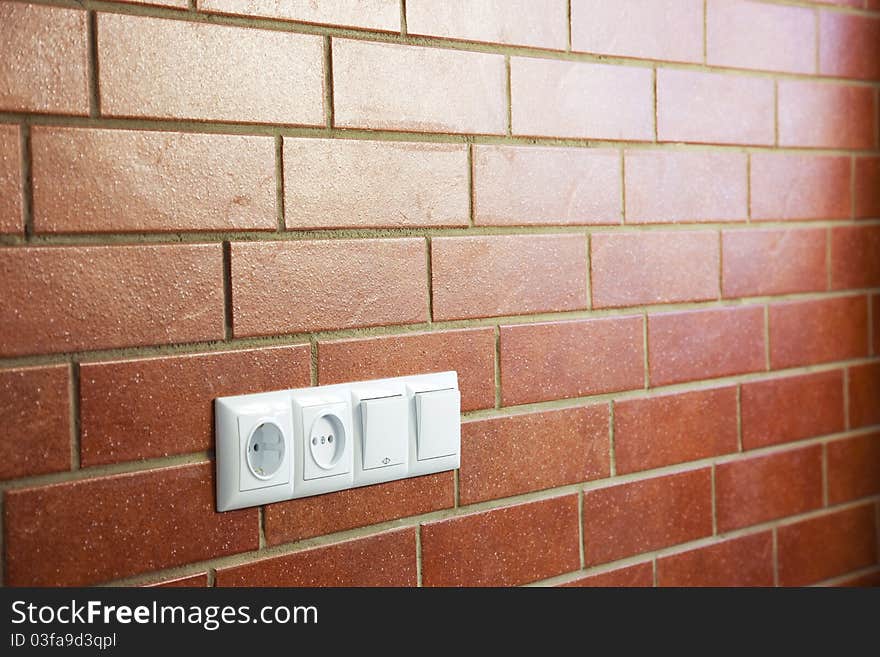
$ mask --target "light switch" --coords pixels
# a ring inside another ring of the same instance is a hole
[[[458,453],[460,442],[460,392],[456,389],[417,392],[415,396],[417,425],[417,458],[423,460],[452,455]]]
[[[408,448],[407,403],[403,395],[383,398],[363,400],[360,405],[361,411],[363,446],[363,469],[381,468],[405,463]]]

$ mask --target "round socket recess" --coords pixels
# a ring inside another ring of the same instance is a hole
[[[313,460],[322,469],[329,470],[335,467],[343,455],[347,438],[344,425],[338,416],[328,411],[318,416],[312,424],[308,439],[309,446]]]
[[[277,473],[283,462],[285,454],[285,441],[282,431],[279,426],[271,422],[263,422],[255,427],[250,436],[247,443],[247,464],[249,469],[254,476],[262,480],[267,480],[271,478]]]

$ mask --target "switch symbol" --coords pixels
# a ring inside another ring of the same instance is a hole
[[[388,457],[386,457],[382,459],[383,466],[384,465],[388,465],[391,461],[392,460]]]

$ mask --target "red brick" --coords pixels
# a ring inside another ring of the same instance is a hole
[[[338,127],[434,132],[505,134],[507,121],[505,68],[503,55],[429,48],[387,43],[363,42],[333,38],[334,121]]]
[[[629,150],[625,153],[626,223],[661,223],[731,221],[744,221],[748,215],[747,155],[736,152]]]
[[[347,541],[217,570],[215,585],[222,587],[365,587],[383,586],[390,587],[415,586],[417,582],[415,533],[411,527]]]
[[[320,36],[113,14],[98,13],[97,30],[101,111],[106,115],[242,122],[323,125],[323,42]]]
[[[279,2],[272,0],[197,0],[199,11],[239,15],[255,16],[302,22],[396,32],[400,30],[400,6],[398,0],[360,0],[356,3],[334,0],[317,2],[298,0]]]
[[[723,256],[722,289],[725,297],[757,296],[815,291],[821,291],[827,289],[826,238],[826,229],[789,230],[785,229],[767,230],[742,230],[722,231]]]
[[[83,466],[201,451],[213,448],[213,400],[217,397],[310,386],[310,354],[308,345],[97,363],[81,364],[80,369],[81,460]]]
[[[565,0],[547,0],[541,3],[536,3],[529,0],[483,0],[476,2],[453,2],[439,3],[432,0],[410,0],[406,3],[407,29],[409,35],[424,35],[472,41],[518,45],[561,50],[566,49],[567,35],[567,4]]]
[[[764,320],[762,307],[748,306],[719,309],[687,311],[648,316],[649,372],[652,385],[664,385],[692,380],[714,378],[763,370],[765,366]]]
[[[831,234],[831,288],[836,289],[844,289],[874,287],[880,287],[880,225],[872,226],[849,226],[833,228]]]
[[[854,428],[872,425],[880,423],[880,362],[850,367],[849,370],[849,416],[850,426]]]
[[[775,6],[762,3],[739,0],[709,0],[707,7],[706,25],[707,31],[707,63],[711,65],[750,69],[758,69],[802,73],[815,73],[816,54],[815,12],[809,8],[786,6]]]
[[[10,125],[0,125],[0,233],[22,233],[24,228],[22,209],[22,177],[21,138],[18,126]]]
[[[822,506],[822,446],[813,446],[764,456],[741,459],[716,466],[715,487],[717,524],[719,533],[805,512]]]
[[[318,343],[318,382],[323,385],[362,379],[381,378],[454,370],[458,375],[458,382],[461,393],[461,410],[466,411],[493,407],[495,390],[494,373],[494,358],[495,340],[494,331],[491,327],[427,333],[416,333]]]
[[[880,218],[880,158],[873,157],[855,158],[855,195],[854,199],[855,213],[856,218]]]
[[[0,370],[0,426],[4,427],[0,439],[0,480],[32,475],[69,470],[71,466],[71,450],[69,380],[69,367],[65,365]]]
[[[774,93],[772,80],[764,78],[668,69],[657,70],[657,127],[659,140],[664,141],[733,144],[772,144],[774,140]]]
[[[181,577],[169,580],[162,581],[147,585],[147,587],[174,588],[187,587],[204,587],[208,586],[208,580],[207,573],[202,573],[195,575]]]
[[[277,225],[275,203],[275,166],[274,143],[271,138],[223,135],[202,135],[161,132],[45,127],[32,128],[31,145],[33,164],[34,223],[36,232],[69,233],[275,229]]]
[[[877,563],[877,543],[873,505],[865,505],[827,514],[782,527],[778,531],[778,559],[779,583],[783,586],[802,586],[847,573]]]
[[[583,500],[584,545],[585,561],[587,566],[600,564],[710,535],[712,531],[711,490],[710,470],[703,469],[586,491]]]
[[[622,474],[695,460],[737,451],[737,395],[735,386],[615,402],[614,407],[614,448],[617,473]]]
[[[578,62],[511,57],[510,70],[512,132],[517,135],[649,141],[653,138],[652,85],[651,69]]]
[[[222,246],[216,245],[115,246],[0,249],[0,353],[5,356],[130,346],[188,342],[223,338]]]
[[[771,305],[769,309],[769,324],[770,358],[772,368],[776,369],[858,358],[868,354],[867,323],[867,298],[862,295],[829,299],[784,303]]]
[[[873,355],[880,355],[880,295],[876,294],[871,296],[871,316],[873,321],[872,326],[873,341],[872,350]]]
[[[874,131],[875,113],[873,91],[870,87],[848,86],[843,84],[795,80],[778,80],[778,105],[779,145],[784,146],[824,148],[867,149],[874,147]]]
[[[423,586],[506,586],[527,583],[576,570],[580,567],[578,537],[577,496],[571,495],[522,504],[424,524],[421,530]]]
[[[427,273],[424,240],[417,238],[402,239],[336,240],[233,243],[231,247],[232,301],[235,336],[264,335],[369,326],[423,322],[427,319],[426,287]],[[296,303],[279,303],[293,299]]]
[[[268,505],[264,509],[264,523],[266,540],[269,545],[277,545],[354,528],[454,507],[454,474],[450,471],[304,498]]]
[[[617,151],[605,149],[589,149],[476,145],[473,152],[474,168],[474,220],[477,225],[615,224],[621,223],[621,195],[620,156]]]
[[[753,449],[843,431],[845,427],[844,414],[843,370],[824,372],[746,383],[741,387],[742,439],[744,449]]]
[[[591,239],[591,278],[593,306],[597,308],[707,300],[719,298],[719,234],[715,231],[675,231],[670,232],[614,233],[594,234]]]
[[[828,493],[829,504],[835,504],[880,493],[880,432],[832,442],[827,445]]]
[[[189,0],[125,0],[123,2],[140,5],[150,5],[187,9],[189,8]]]
[[[502,404],[511,405],[598,394],[644,387],[643,320],[638,316],[629,316],[524,325],[504,326],[500,327],[500,359]]]
[[[653,566],[651,561],[635,565],[593,575],[586,576],[561,585],[566,587],[653,587]]]
[[[880,587],[880,570],[878,570],[873,572],[848,578],[843,581],[838,581],[833,585],[837,587],[860,587],[867,588]]]
[[[851,211],[851,166],[849,157],[835,156],[796,155],[784,153],[762,152],[751,154],[750,192],[751,196],[751,216],[753,220],[800,220],[849,218]]]
[[[5,497],[6,565],[6,583],[13,586],[55,586],[92,584],[222,556],[257,549],[259,520],[256,508],[220,513],[214,511],[213,463],[206,462],[197,464],[62,483],[43,487],[7,491]]]
[[[837,12],[821,11],[819,21],[819,41],[820,45],[819,58],[819,69],[822,74],[871,80],[880,80],[880,17],[845,14]]]
[[[505,236],[486,236],[433,238],[431,242],[432,307],[434,320],[443,320],[583,309],[587,307],[586,242],[583,235],[509,235]]]
[[[689,62],[703,62],[703,9],[701,0],[654,0],[648,3],[638,0],[618,0],[611,2],[600,0],[573,0],[571,4],[571,34],[572,50],[619,56]]]
[[[769,587],[774,585],[773,564],[773,544],[771,532],[765,532],[712,544],[708,546],[662,558],[657,561],[657,586],[689,587]]]
[[[392,227],[401,228],[416,226],[467,226],[469,219],[469,198],[467,164],[467,146],[460,144],[438,144],[320,139],[284,138],[284,164],[285,218],[288,228]]]
[[[0,110],[86,115],[89,111],[87,12],[79,10],[4,2],[0,6],[0,59]]]
[[[466,422],[462,424],[462,464],[459,472],[460,504],[468,504],[610,476],[609,407],[604,405],[573,408]]]

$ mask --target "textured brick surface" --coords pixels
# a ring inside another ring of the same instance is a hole
[[[500,344],[501,396],[504,405],[511,405],[639,388],[644,386],[643,321],[641,317],[624,317],[500,327]]]
[[[801,586],[814,583],[876,563],[877,559],[877,543],[874,505],[866,505],[831,513],[782,527],[778,533],[778,558],[779,584],[785,586]]]
[[[865,365],[857,366],[849,368],[849,422],[852,427],[862,427],[880,423],[880,363],[873,363]]]
[[[324,0],[317,2],[306,0],[197,0],[198,9],[202,11],[241,15],[286,19],[303,22],[388,31],[398,31],[400,27],[400,10],[398,0],[360,0],[356,4],[346,0]],[[182,6],[186,6],[186,0],[177,0],[183,2]]]
[[[415,532],[411,529],[402,529],[367,537],[300,551],[292,554],[262,560],[243,565],[217,569],[215,586],[304,587],[329,586],[333,587],[402,586],[414,586],[417,580]]]
[[[707,64],[739,68],[773,70],[797,73],[815,73],[816,54],[815,15],[811,9],[804,7],[778,6],[744,0],[709,0],[706,5],[707,53]]]
[[[844,406],[843,373],[840,369],[833,371],[744,383],[741,390],[742,440],[745,450],[842,431],[844,427]]]
[[[567,149],[544,147],[523,147],[476,145],[473,152],[474,172],[474,220],[476,225],[611,224],[621,222],[621,198],[620,157],[617,151],[600,149]]]
[[[223,337],[222,255],[220,244],[204,245],[63,247],[59,248],[0,248],[0,356],[218,339]]]
[[[726,587],[741,586],[768,587],[774,585],[773,568],[773,544],[771,532],[764,532],[730,540],[659,559],[657,563],[657,586],[690,587],[698,586],[711,587]]]
[[[97,26],[101,110],[107,115],[244,122],[317,125],[324,123],[322,45],[321,37],[283,32],[99,13]]]
[[[11,491],[5,493],[4,526],[6,530],[6,583],[16,586],[85,585],[258,548],[258,514],[256,508],[220,513],[214,511],[213,463],[196,464]],[[144,549],[145,537],[149,538],[149,549]]]
[[[433,318],[443,320],[583,309],[587,307],[586,266],[586,242],[582,235],[548,235],[544,236],[494,236],[433,238],[431,242],[431,278]]]
[[[657,134],[661,141],[731,144],[772,144],[774,140],[774,95],[772,81],[764,78],[728,75],[661,68],[657,72]]]
[[[468,224],[469,209],[466,147],[462,145],[318,139],[286,139],[283,146],[284,160],[285,219],[288,228],[388,227],[399,228],[417,226],[462,226]],[[373,173],[369,176],[363,175],[365,168]],[[425,185],[426,178],[431,180],[431,185]]]
[[[373,524],[408,516],[412,516],[452,507],[454,503],[453,472],[443,472],[435,474],[282,502],[266,506],[264,510],[265,535],[268,544],[275,545]]]
[[[118,232],[276,229],[274,145],[271,138],[221,135],[198,135],[164,132],[35,127],[31,134],[33,166],[34,222],[36,232]]]
[[[584,548],[586,566],[595,565],[706,536],[712,533],[710,470],[703,469],[594,490],[585,491],[583,502]]]
[[[213,447],[213,400],[217,397],[309,386],[309,349],[307,345],[98,363],[86,363],[80,366],[81,461],[84,466],[207,450]]]
[[[827,75],[877,80],[880,76],[880,17],[874,16],[850,15],[827,11],[821,11],[819,17],[819,64],[820,72]]]
[[[855,158],[855,188],[854,209],[856,218],[880,218],[880,158],[865,157],[867,158]]]
[[[586,576],[561,585],[565,587],[653,587],[653,565],[649,562],[597,574]]]
[[[778,85],[778,106],[779,142],[781,146],[820,148],[868,149],[874,146],[874,130],[876,112],[870,88],[833,83],[793,80],[779,80]],[[842,116],[847,117],[845,121],[840,121]]]
[[[831,288],[836,289],[852,289],[874,287],[880,287],[880,225],[873,226],[850,226],[833,228],[831,234]]]
[[[571,4],[571,27],[572,49],[579,51],[638,58],[690,62],[701,62],[703,55],[703,9],[700,0],[656,0],[647,3],[640,0],[617,0],[611,3],[600,0],[573,0]]]
[[[863,296],[851,296],[831,299],[773,304],[769,310],[770,365],[775,369],[855,358],[868,355],[867,329],[867,298]]]
[[[80,10],[5,2],[0,4],[0,102],[0,110],[85,115],[89,110],[87,13]]]
[[[457,372],[463,412],[494,406],[494,354],[495,336],[492,327],[460,330],[387,336],[373,338],[318,342],[318,382],[322,385],[362,379],[391,377],[453,370]]]
[[[650,140],[653,134],[652,77],[649,69],[631,68],[581,62],[552,61],[515,57],[511,59],[510,72],[512,132],[519,135],[627,140]]]
[[[737,396],[735,387],[722,388],[623,401],[614,403],[614,442],[616,469],[621,474],[729,453],[737,450]]]
[[[506,128],[505,77],[504,60],[500,55],[333,39],[333,73],[335,122],[336,126],[432,132],[464,132],[502,134]]]
[[[625,152],[626,220],[627,224],[729,221],[744,221],[748,215],[747,157],[742,153],[728,152],[630,150]]]
[[[614,234],[599,234],[592,236],[590,254],[592,297],[593,307],[616,307],[649,304],[708,300],[718,298],[719,240],[717,232],[704,231],[692,232],[664,232]]]
[[[17,126],[7,125],[0,125],[0,234],[7,233],[21,233],[24,227],[23,223],[22,192],[22,159],[20,130]]]
[[[231,250],[233,324],[235,336],[259,335],[362,326],[416,323],[427,319],[425,245],[423,239],[393,239],[277,242],[270,244],[257,242],[233,243]],[[296,299],[296,304],[278,302],[284,299]],[[350,299],[359,299],[356,305]]]
[[[577,569],[579,564],[577,496],[563,496],[424,524],[421,529],[422,567],[422,581],[425,586],[500,586],[527,583]]]
[[[459,472],[460,502],[466,504],[609,476],[609,408],[602,405],[519,415],[462,423],[462,464]]]
[[[425,35],[474,41],[520,45],[561,50],[565,49],[567,38],[566,0],[547,0],[539,4],[529,0],[485,0],[473,1],[461,0],[438,3],[431,0],[409,0],[406,4],[408,34]]]
[[[754,457],[721,464],[716,467],[715,488],[717,521],[718,529],[722,532],[819,508],[822,504],[822,447],[816,445],[802,449],[788,451],[767,456]]]
[[[801,292],[820,291],[827,289],[826,240],[827,233],[824,229],[792,230],[738,230],[724,231],[722,235],[722,289],[724,297],[741,297],[786,294]]]
[[[69,396],[70,372],[68,365],[59,365],[44,367],[22,368],[0,370],[0,423],[4,428],[0,438],[0,480],[59,471],[69,470],[71,465],[70,400]]]
[[[764,325],[763,309],[755,306],[746,307],[689,311],[652,315],[648,317],[649,374],[652,385],[663,385],[691,380],[712,378],[763,370],[765,366]]]
[[[763,152],[750,154],[751,170],[750,182],[751,216],[753,220],[784,220],[841,219],[850,217],[851,163],[848,157],[803,155]]]
[[[866,435],[832,442],[827,446],[828,476],[828,497],[830,505],[880,493],[880,432]]]

